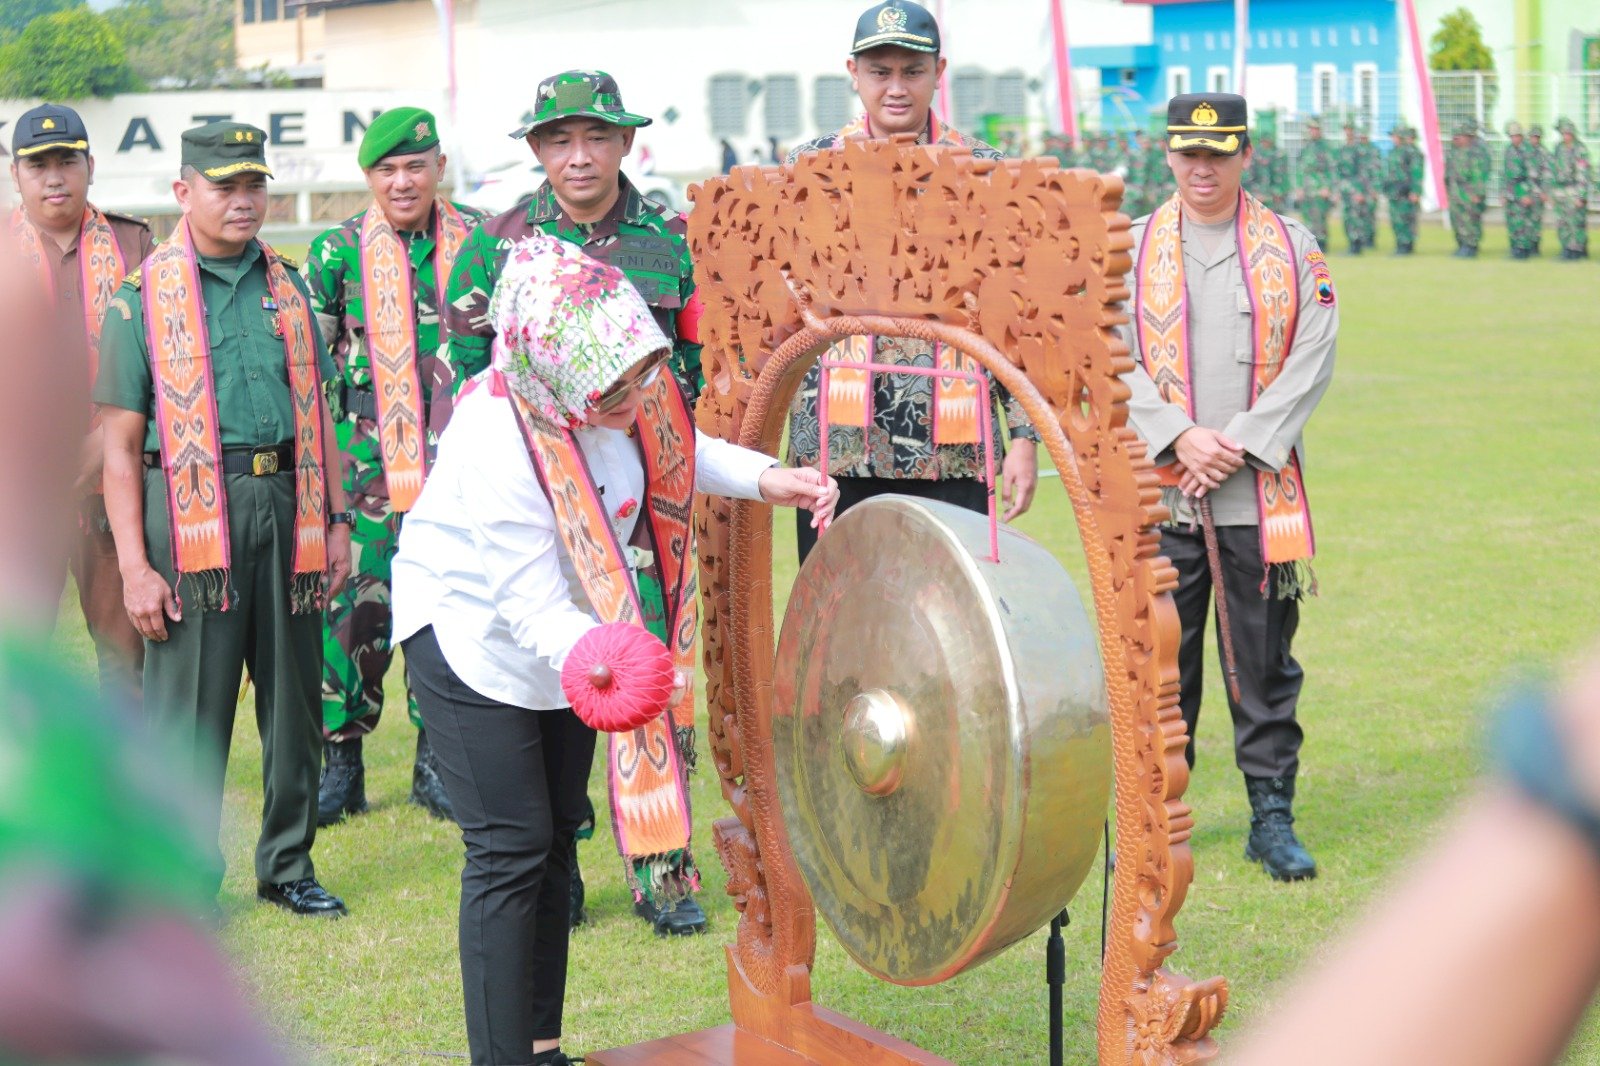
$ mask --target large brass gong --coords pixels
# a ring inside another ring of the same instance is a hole
[[[998,564],[990,559],[989,518],[951,505],[901,496],[882,496],[843,513],[809,556],[791,594],[776,654],[773,741],[784,824],[797,862],[819,910],[849,954],[867,971],[892,982],[914,985],[938,982],[982,961],[1039,928],[1071,900],[1093,861],[1107,809],[1112,767],[1105,689],[1095,632],[1069,576],[1046,550],[1022,534],[1001,526]]]

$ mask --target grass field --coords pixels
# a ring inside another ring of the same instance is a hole
[[[1233,1000],[1217,1034],[1225,1043],[1268,1010],[1279,982],[1327,946],[1406,865],[1475,778],[1483,705],[1511,672],[1564,662],[1600,635],[1593,569],[1599,530],[1600,383],[1595,368],[1600,272],[1593,263],[1506,262],[1504,231],[1491,231],[1482,261],[1449,259],[1447,234],[1430,226],[1416,258],[1330,256],[1343,324],[1335,382],[1308,432],[1308,483],[1317,518],[1321,596],[1304,609],[1296,650],[1308,673],[1300,715],[1306,729],[1298,825],[1322,867],[1315,882],[1275,885],[1240,857],[1249,818],[1224,703],[1212,697],[1199,727],[1199,763],[1187,796],[1196,813],[1194,886],[1178,921],[1180,948],[1169,965],[1192,976],[1227,975]],[[412,740],[396,670],[387,723],[367,741],[370,814],[320,834],[314,856],[322,881],[348,901],[353,916],[337,923],[307,922],[255,903],[250,862],[260,798],[259,747],[248,725],[236,737],[225,826],[227,942],[269,1007],[313,1062],[381,1064],[466,1056],[454,938],[461,849],[456,832],[406,804]],[[702,771],[693,787],[710,936],[659,942],[633,917],[607,829],[583,849],[592,924],[575,933],[564,1046],[577,1053],[725,1022],[723,952],[736,922],[709,839],[709,823],[726,812],[713,777]],[[1045,1062],[1044,933],[944,985],[912,990],[881,984],[858,972],[822,929],[812,989],[818,1001],[961,1062]],[[1101,897],[1098,867],[1070,907],[1067,1061],[1093,1062]],[[1022,526],[1082,573],[1082,560],[1064,494],[1049,480]],[[1590,1016],[1570,1061],[1600,1063],[1600,1019]],[[778,587],[793,579],[791,522],[778,522]],[[1394,959],[1422,980],[1438,980],[1426,958]],[[1477,974],[1489,988],[1515,974]],[[62,637],[86,656],[79,631]]]

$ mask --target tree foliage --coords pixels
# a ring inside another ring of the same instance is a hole
[[[34,19],[62,11],[84,6],[83,0],[3,0],[0,4],[0,43],[14,40]]]
[[[0,48],[0,97],[34,97],[70,101],[92,96],[107,96],[138,87],[123,45],[106,18],[82,6],[34,18],[16,39]]]
[[[1484,42],[1481,27],[1474,15],[1463,6],[1442,16],[1439,28],[1432,36],[1428,67],[1437,71],[1471,71],[1494,72],[1493,54]]]
[[[186,88],[214,85],[232,71],[234,61],[233,0],[125,0],[105,14],[128,50],[130,63],[137,77],[155,88]]]

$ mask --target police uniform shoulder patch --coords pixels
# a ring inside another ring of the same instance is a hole
[[[1318,303],[1329,308],[1335,305],[1336,299],[1330,271],[1323,253],[1319,250],[1313,249],[1306,253],[1305,260],[1311,270]]]

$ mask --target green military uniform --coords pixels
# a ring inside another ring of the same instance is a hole
[[[1492,165],[1487,148],[1476,135],[1476,124],[1469,120],[1455,130],[1454,139],[1462,143],[1453,143],[1446,152],[1445,179],[1450,219],[1458,246],[1455,256],[1476,257],[1482,234],[1482,220]]]
[[[146,415],[143,537],[150,564],[181,596],[182,620],[167,622],[169,640],[147,641],[143,692],[146,716],[158,734],[193,754],[209,839],[215,841],[220,824],[224,776],[243,670],[248,666],[256,688],[256,719],[262,740],[265,799],[255,862],[258,881],[271,886],[311,878],[320,751],[321,611],[295,613],[290,606],[296,505],[293,463],[281,463],[261,475],[225,472],[230,558],[227,610],[208,609],[188,579],[178,584],[171,542],[166,472],[149,458],[159,454],[154,391],[141,287],[148,280],[136,271],[119,289],[106,316],[95,402]],[[264,246],[253,240],[237,258],[215,258],[196,253],[221,448],[225,452],[289,443],[295,427],[279,314],[270,290]],[[184,133],[184,162],[201,172],[265,172],[262,130],[236,123],[215,123]],[[321,380],[333,380],[335,371],[319,335],[313,338]],[[212,873],[220,885],[223,858],[213,844]],[[289,276],[309,301],[303,281],[293,272]],[[224,140],[248,133],[248,145]]]
[[[1398,125],[1392,131],[1396,142],[1384,163],[1383,192],[1387,198],[1390,221],[1394,231],[1397,255],[1413,255],[1417,232],[1417,226],[1424,174],[1424,159],[1414,141],[1415,131],[1404,125]]]
[[[1542,126],[1535,125],[1529,128],[1528,144],[1534,160],[1533,167],[1534,181],[1539,191],[1530,210],[1530,222],[1533,238],[1533,256],[1541,255],[1542,226],[1550,196],[1550,183],[1552,175],[1553,161],[1551,153],[1542,143]]]
[[[536,234],[553,236],[579,246],[590,257],[620,269],[639,290],[664,334],[674,343],[671,364],[692,403],[702,387],[699,344],[693,328],[694,277],[686,236],[686,217],[644,196],[621,174],[618,199],[605,217],[591,224],[569,219],[548,180],[526,201],[476,227],[462,249],[448,287],[445,321],[450,338],[447,351],[457,390],[469,378],[489,366],[493,331],[488,315],[490,298],[503,267],[505,255],[517,240]],[[573,115],[623,115],[614,79],[602,72],[570,72],[551,80],[550,91],[567,95],[542,100],[537,119],[513,135],[521,137],[539,125]]]
[[[1374,246],[1376,226],[1376,208],[1381,162],[1375,147],[1369,143],[1353,123],[1346,123],[1344,131],[1355,136],[1339,148],[1336,162],[1342,214],[1352,255]]]
[[[1329,215],[1332,208],[1337,180],[1334,148],[1323,139],[1320,123],[1314,120],[1307,125],[1307,139],[1300,152],[1297,162],[1299,178],[1296,184],[1296,200],[1300,207],[1300,216],[1316,238],[1320,248],[1329,245]]]
[[[384,680],[392,660],[391,569],[403,516],[392,510],[381,456],[372,368],[369,360],[361,259],[362,211],[316,237],[310,245],[305,271],[315,312],[341,374],[330,394],[343,461],[343,484],[355,521],[352,528],[352,575],[345,589],[330,601],[325,617],[322,698],[323,728],[328,739],[342,741],[365,734],[377,726],[384,704]],[[438,357],[443,341],[435,268],[436,240],[432,214],[421,232],[398,234],[407,247],[415,306],[415,334],[424,413],[429,410],[434,390],[449,389],[448,369]],[[402,143],[385,146],[367,167],[400,149],[411,155],[438,144],[433,116],[412,107],[388,111],[367,130],[377,146],[387,143],[385,132],[402,135]],[[482,221],[484,214],[472,207],[454,205],[470,226]],[[419,125],[434,131],[420,149],[413,132]],[[413,699],[409,707],[412,723],[422,726]],[[378,123],[395,115],[396,126]],[[430,424],[430,436],[442,427]]]
[[[1270,135],[1264,135],[1254,143],[1251,162],[1244,173],[1246,188],[1267,206],[1276,211],[1286,211],[1290,204],[1287,162]]]
[[[1512,258],[1522,259],[1529,257],[1538,243],[1536,226],[1533,220],[1533,206],[1540,201],[1540,190],[1538,186],[1538,158],[1532,147],[1525,142],[1522,127],[1513,121],[1505,128],[1510,140],[1502,155],[1502,200]]]
[[[1562,118],[1556,125],[1563,138],[1552,152],[1550,191],[1555,208],[1558,239],[1562,249],[1561,258],[1565,260],[1582,259],[1588,257],[1587,205],[1592,175],[1588,148],[1576,138],[1576,126],[1568,119]]]

